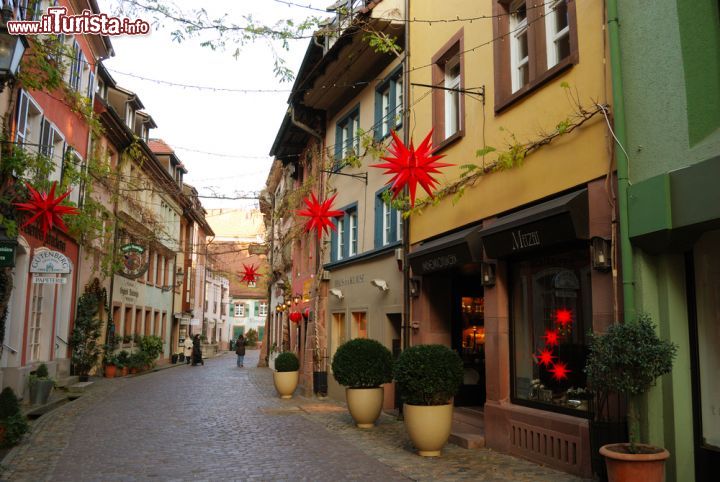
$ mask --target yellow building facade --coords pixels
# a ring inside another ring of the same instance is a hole
[[[426,205],[419,196],[420,209],[410,215],[410,261],[413,283],[409,343],[441,343],[456,349],[463,359],[466,377],[454,404],[485,425],[485,445],[583,476],[590,476],[590,409],[583,371],[588,331],[600,331],[615,318],[616,304],[609,261],[612,249],[613,191],[612,143],[606,119],[612,111],[606,47],[604,5],[600,0],[531,2],[445,0],[441,10],[434,1],[410,2],[407,100],[409,130],[416,144],[433,128],[433,145],[444,161],[455,165],[441,169],[438,191],[448,187],[452,193]]]

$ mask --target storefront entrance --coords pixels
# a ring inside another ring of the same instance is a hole
[[[479,276],[465,275],[459,274],[453,277],[453,301],[451,325],[452,348],[457,351],[463,362],[463,382],[455,399],[455,406],[469,406],[482,407],[485,402],[485,350],[484,301],[483,290]]]

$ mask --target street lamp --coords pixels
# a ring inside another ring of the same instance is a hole
[[[9,34],[6,24],[8,20],[12,19],[12,10],[7,3],[0,12],[2,19],[0,26],[0,93],[4,89],[5,85],[10,79],[14,79],[18,71],[19,65],[25,50],[29,46],[24,36]]]

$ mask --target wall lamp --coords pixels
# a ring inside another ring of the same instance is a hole
[[[302,297],[300,294],[295,294],[293,297],[293,303],[296,305],[301,301]]]
[[[611,268],[611,243],[609,240],[599,237],[593,237],[591,240],[591,248],[592,268],[598,271],[609,271]]]
[[[496,279],[496,263],[487,263],[483,262],[481,266],[481,285],[487,287],[491,287],[495,285]]]
[[[388,285],[386,281],[381,279],[373,279],[371,282],[372,285],[376,287],[382,291],[386,291],[389,289]]]
[[[330,289],[329,291],[331,295],[335,296],[336,297],[340,300],[341,300],[345,297],[340,289]]]

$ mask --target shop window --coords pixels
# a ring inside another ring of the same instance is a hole
[[[462,351],[463,355],[472,355],[484,352],[485,335],[484,322],[484,297],[461,297],[462,329]]]
[[[340,345],[346,341],[345,330],[345,313],[332,313],[332,320],[331,342],[330,351],[330,359],[334,356],[335,352]]]
[[[586,333],[591,327],[591,294],[589,249],[580,248],[540,257],[535,257],[511,263],[511,322],[513,377],[513,401],[566,411],[588,410],[588,397],[584,369],[587,352],[586,343]]]
[[[368,338],[367,325],[367,316],[366,312],[352,312],[352,329],[351,338]]]
[[[700,397],[701,442],[704,448],[720,451],[720,386],[717,382],[720,369],[720,352],[717,348],[720,344],[720,231],[713,231],[703,235],[694,248],[696,313],[697,319],[697,351]]]
[[[130,336],[133,332],[132,328],[133,328],[132,324],[133,320],[132,321],[133,309],[130,307],[125,307],[124,312],[124,318],[123,335]]]

